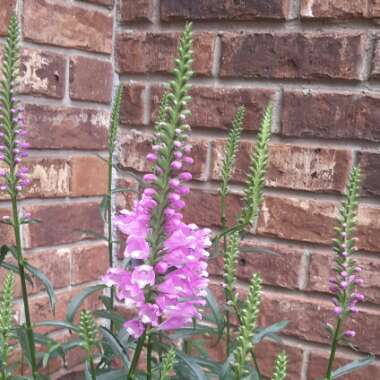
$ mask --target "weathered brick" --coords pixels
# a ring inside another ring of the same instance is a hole
[[[30,177],[32,181],[31,185],[26,188],[23,195],[28,198],[37,198],[60,197],[69,195],[70,191],[70,183],[71,171],[69,162],[65,159],[59,158],[50,158],[34,157],[29,159],[26,163],[30,170]]]
[[[345,19],[360,18],[371,18],[380,17],[380,5],[375,3],[377,1],[359,0],[301,0],[301,18],[317,18],[334,19],[341,18]]]
[[[2,0],[2,4],[0,8],[0,36],[2,36],[6,35],[8,25],[10,17],[14,10],[16,5],[16,0]]]
[[[286,91],[284,95],[282,122],[282,134],[286,136],[301,137],[310,137],[342,139],[356,139],[372,141],[380,141],[380,126],[378,122],[380,115],[380,97],[376,95],[334,94],[329,93],[311,92],[307,94],[301,91]]]
[[[4,244],[11,245],[15,243],[14,232],[12,228],[8,225],[1,223],[0,224],[0,228],[1,244]],[[0,219],[1,221],[4,216],[9,216],[12,214],[11,213],[10,209],[4,208],[0,208]]]
[[[329,293],[329,285],[328,281],[332,274],[332,269],[335,267],[334,262],[335,255],[332,253],[323,253],[317,252],[310,255],[309,274],[309,278],[307,288],[307,290]],[[380,260],[376,258],[369,258],[358,255],[356,259],[360,267],[363,269],[360,275],[363,279],[364,283],[361,289],[365,295],[366,300],[378,304],[380,297],[380,286],[377,275],[380,269]]]
[[[120,9],[121,21],[125,23],[140,22],[153,22],[153,0],[121,0]]]
[[[261,119],[267,105],[274,97],[274,91],[265,89],[238,89],[215,88],[200,86],[194,86],[190,92],[192,100],[189,104],[191,115],[187,120],[192,127],[201,128],[206,128],[229,129],[233,119],[239,107],[243,104],[246,109],[246,113],[244,125],[244,129],[251,130],[258,130],[260,125]],[[158,86],[154,86],[151,91],[151,96],[152,122],[156,119],[163,92],[163,88]]]
[[[103,103],[110,103],[112,99],[112,82],[113,78],[112,63],[79,56],[70,57],[70,98],[74,100],[91,101]]]
[[[335,320],[332,301],[308,298],[302,295],[289,295],[264,292],[259,321],[259,326],[266,326],[282,320],[288,320],[289,324],[283,331],[284,334],[304,340],[327,344],[330,340],[328,334],[323,325],[327,323],[333,324]],[[352,341],[363,352],[371,352],[376,353],[380,352],[380,316],[379,312],[374,310],[363,309],[353,318],[348,320],[344,327],[347,329],[352,329],[356,331],[357,335]],[[370,337],[367,331],[371,331]]]
[[[313,350],[310,354],[308,366],[307,379],[316,379],[323,378],[324,375],[326,375],[326,371],[328,366],[329,352],[318,350]],[[358,369],[350,374],[346,374],[344,377],[345,380],[367,380],[373,378],[380,377],[380,365],[370,365],[370,366]],[[333,370],[337,369],[349,363],[349,362],[359,359],[356,357],[351,357],[346,354],[338,353],[334,362]]]
[[[65,77],[66,59],[61,55],[41,50],[24,48],[21,53],[20,72],[20,93],[22,94],[38,96],[43,96],[60,99],[64,97],[65,83]],[[0,47],[0,60],[3,61],[2,47]],[[2,72],[0,72],[0,79],[3,79]]]
[[[109,122],[109,113],[105,111],[94,110],[79,108],[52,107],[39,105],[27,104],[25,113],[26,125],[29,131],[29,139],[32,148],[41,149],[73,149],[96,150],[104,150],[107,146],[107,130]]]
[[[82,202],[80,203],[73,203],[49,205],[36,205],[26,206],[25,209],[32,214],[33,218],[40,220],[40,224],[30,224],[26,226],[26,246],[29,248],[70,243],[93,237],[84,231],[92,231],[98,234],[103,234],[103,223],[100,216],[99,209],[99,203],[95,202]]]
[[[265,377],[269,378],[273,375],[274,365],[275,360],[277,355],[282,351],[286,351],[287,356],[288,360],[287,373],[286,380],[299,380],[301,377],[302,366],[303,356],[303,350],[299,348],[289,345],[281,344],[270,341],[265,340],[259,344],[255,347],[255,351],[258,363],[260,363],[260,369],[262,373]]]
[[[319,201],[310,199],[282,198],[284,197],[266,196],[260,215],[258,227],[258,233],[286,239],[303,241],[330,245],[334,237],[334,227],[337,223],[336,219],[337,215],[338,203],[331,201]],[[380,244],[380,208],[376,206],[361,204],[358,211],[358,224],[357,233],[358,241],[357,245],[359,249],[375,252],[379,250]]]
[[[125,83],[123,86],[123,91],[121,108],[120,119],[121,124],[126,125],[140,125],[144,124],[144,103],[143,98],[145,89],[144,85],[132,83]]]
[[[193,189],[185,198],[187,206],[184,210],[185,223],[194,223],[200,226],[213,227],[221,227],[220,218],[220,197],[218,193],[209,192],[196,189]],[[241,198],[235,194],[231,194],[227,197],[226,204],[226,216],[228,225],[235,223],[240,211],[242,203],[241,202]]]
[[[106,243],[93,246],[76,247],[72,251],[71,283],[75,285],[87,282],[99,280],[101,276],[105,274],[109,266],[108,261],[108,251]]]
[[[330,192],[340,192],[344,190],[348,175],[352,162],[352,152],[341,150],[315,148],[300,146],[295,146],[287,144],[272,144],[270,147],[268,171],[266,177],[266,185],[270,187],[275,187],[295,189],[307,191]],[[232,181],[245,182],[249,172],[250,158],[256,144],[246,141],[242,141],[239,147],[234,170],[232,174]],[[226,140],[219,140],[213,142],[211,170],[211,177],[215,180],[220,180]]]
[[[290,79],[339,79],[356,80],[360,79],[360,73],[364,52],[365,39],[362,34],[354,33],[292,33],[280,34],[258,33],[228,33],[222,35],[222,48],[220,74],[223,77],[263,78]]]
[[[210,5],[210,1],[204,0],[161,0],[161,19],[164,21],[183,20],[187,19],[194,20],[254,20],[262,18],[277,19],[285,19],[289,11],[289,0],[275,0],[268,2],[263,2],[259,0],[241,1],[228,0],[224,1],[213,1]]]
[[[65,83],[65,68],[66,66],[65,59],[62,55],[40,50],[28,49],[24,49],[22,56],[20,69],[21,79],[21,87],[20,89],[23,94],[34,95],[41,95],[59,99],[63,98]]]
[[[131,130],[121,136],[121,140],[120,163],[122,167],[142,172],[147,172],[151,170],[151,165],[145,158],[148,153],[151,152],[152,140],[152,136],[140,132],[135,130]],[[189,143],[193,144],[192,155],[195,163],[187,168],[193,175],[194,179],[201,180],[206,180],[206,169],[208,146],[207,140],[197,139],[191,139]]]
[[[371,79],[380,79],[380,40],[379,38],[376,42],[375,46],[374,55],[372,63]]]
[[[288,288],[299,288],[299,274],[301,270],[303,251],[288,245],[284,245],[272,243],[265,243],[253,240],[244,240],[241,246],[237,267],[237,276],[240,280],[249,281],[255,272],[260,273],[264,284],[273,285]],[[220,256],[209,262],[209,273],[215,275],[223,275],[223,258]]]
[[[116,44],[118,69],[119,73],[136,74],[159,73],[166,73],[171,72],[174,67],[174,59],[176,55],[179,33],[170,32],[166,33],[140,32],[126,32],[118,35]],[[208,32],[195,32],[193,41],[194,57],[193,70],[199,75],[210,76],[212,68],[212,61],[215,39],[215,34]]]
[[[102,195],[107,193],[108,175],[108,167],[107,163],[98,157],[88,156],[74,156],[70,161],[72,173],[71,188],[70,194],[74,196],[87,196]]]
[[[380,171],[380,154],[375,153],[361,152],[359,158],[360,156],[360,162],[362,173],[362,179],[361,186],[363,195],[376,196],[380,196],[380,179],[378,174]]]
[[[28,0],[24,5],[24,12],[23,16],[24,26],[23,30],[25,39],[44,44],[48,44],[70,48],[76,48],[91,51],[110,54],[112,50],[112,34],[113,24],[112,15],[101,12],[86,9],[59,1],[37,0]]]

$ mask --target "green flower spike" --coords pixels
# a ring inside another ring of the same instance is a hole
[[[97,343],[97,326],[95,321],[90,311],[86,310],[83,310],[80,315],[79,331],[79,335],[83,341],[83,347],[87,353],[88,359],[89,368],[91,373],[92,380],[96,380],[96,371],[94,363],[94,351],[96,347]]]
[[[272,377],[272,380],[285,380],[287,373],[287,357],[286,352],[282,351],[284,352],[279,353],[276,359],[275,364],[274,373]]]
[[[8,358],[11,347],[9,343],[10,333],[12,328],[13,308],[13,300],[14,278],[13,273],[8,273],[5,280],[4,285],[2,298],[0,302],[0,355],[1,360],[0,377],[1,380],[5,380],[9,378],[10,374],[7,369],[8,365]]]
[[[169,380],[169,376],[171,371],[172,371],[174,364],[175,364],[176,352],[174,348],[171,348],[164,356],[162,361],[162,365],[161,374],[160,380]]]
[[[252,340],[253,338],[260,307],[261,299],[261,278],[258,274],[254,274],[252,278],[247,299],[243,310],[241,314],[241,324],[239,328],[239,335],[237,339],[237,346],[233,353],[234,357],[233,368],[235,375],[235,379],[238,380],[242,379],[247,373],[245,366],[246,366],[248,355],[253,346]]]

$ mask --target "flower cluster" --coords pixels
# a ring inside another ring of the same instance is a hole
[[[193,320],[202,318],[198,307],[205,305],[206,288],[208,284],[207,261],[208,254],[207,250],[211,245],[209,229],[199,229],[196,225],[184,223],[181,210],[186,206],[182,197],[190,191],[186,183],[192,179],[192,174],[185,169],[194,161],[190,156],[191,146],[188,142],[190,126],[184,122],[189,112],[185,107],[190,99],[186,94],[189,89],[188,81],[191,76],[191,28],[189,24],[183,33],[178,50],[179,58],[176,62],[175,79],[170,84],[171,91],[164,95],[156,128],[152,150],[146,157],[153,165],[152,172],[144,176],[146,187],[141,198],[135,205],[132,211],[123,210],[114,223],[124,235],[128,236],[124,256],[130,261],[129,269],[111,268],[103,279],[106,284],[116,288],[116,297],[128,306],[136,309],[138,318],[125,322],[124,326],[136,338],[142,335],[148,326],[159,330],[169,330],[185,326]]]
[[[364,300],[364,295],[358,291],[358,287],[363,286],[363,280],[359,274],[362,270],[357,264],[352,255],[357,249],[355,245],[356,240],[353,236],[354,229],[356,225],[356,217],[358,202],[360,176],[360,172],[358,168],[354,168],[352,172],[347,192],[340,211],[339,226],[337,229],[337,237],[334,241],[334,249],[336,253],[335,266],[334,271],[336,276],[329,279],[329,287],[334,296],[332,300],[334,304],[334,311],[337,317],[341,319],[345,319],[349,316],[358,312],[357,303]],[[355,337],[355,331],[351,330],[344,331],[344,337]]]

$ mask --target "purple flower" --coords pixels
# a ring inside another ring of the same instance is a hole
[[[137,285],[141,289],[148,285],[153,286],[155,282],[155,273],[153,267],[149,265],[142,265],[135,268],[132,273],[132,283]]]
[[[141,322],[138,320],[133,319],[133,320],[126,321],[123,325],[123,326],[127,331],[130,335],[131,335],[136,339],[140,337],[143,333],[145,329],[145,327],[142,322]]]

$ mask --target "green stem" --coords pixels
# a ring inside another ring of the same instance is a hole
[[[134,354],[129,371],[128,370],[127,380],[132,380],[133,378],[134,373],[138,364],[139,359],[143,348],[146,336],[147,331],[145,330],[142,336],[139,338]]]
[[[151,337],[151,333],[149,330],[148,334],[147,351],[147,380],[152,380],[152,346]]]
[[[19,219],[18,214],[17,199],[16,194],[14,191],[11,196],[13,219],[13,225],[16,243],[16,254],[21,283],[22,296],[24,309],[25,319],[25,326],[27,334],[27,339],[30,352],[31,366],[33,380],[37,379],[37,371],[36,358],[34,338],[30,315],[28,296],[27,289],[25,273],[25,262],[23,257],[22,248]],[[12,175],[15,169],[11,167]]]
[[[334,363],[336,351],[340,333],[342,323],[342,319],[338,317],[338,319],[334,335],[333,337],[331,350],[328,365],[326,377],[326,380],[332,380],[333,363]]]
[[[96,380],[96,371],[94,363],[94,360],[92,354],[89,354],[89,363],[91,375],[92,380]]]
[[[109,267],[112,268],[113,266],[113,236],[112,213],[112,183],[113,157],[113,153],[111,147],[109,152],[108,169],[108,205],[107,209],[108,217],[107,215],[108,231],[108,235],[107,237],[108,241]],[[114,309],[114,289],[115,288],[111,287],[110,294],[110,301],[111,311],[115,310]],[[110,330],[113,332],[114,325],[111,319],[110,326]]]

